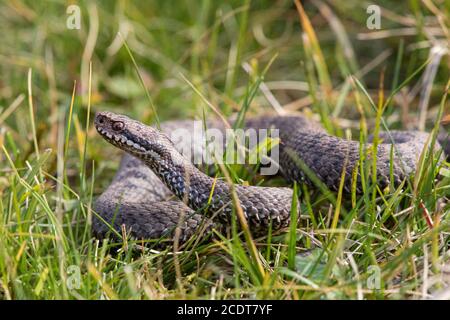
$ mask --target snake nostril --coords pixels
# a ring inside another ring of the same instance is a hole
[[[97,122],[100,124],[104,124],[105,123],[105,119],[104,116],[100,116],[97,118]]]

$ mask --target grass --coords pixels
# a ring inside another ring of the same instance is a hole
[[[382,8],[382,30],[368,30],[366,4],[360,1],[228,1],[223,3],[201,0],[194,7],[190,1],[167,2],[151,1],[145,3],[121,1],[81,4],[81,30],[66,29],[66,4],[59,1],[38,2],[19,0],[0,3],[0,30],[3,36],[0,51],[0,261],[0,298],[5,299],[229,299],[252,298],[295,299],[414,299],[449,298],[450,173],[448,162],[438,163],[436,156],[424,151],[417,173],[397,189],[380,190],[375,181],[376,163],[361,160],[358,170],[363,178],[363,194],[344,194],[342,184],[338,192],[331,192],[312,176],[315,186],[295,185],[295,194],[299,196],[300,222],[282,233],[272,233],[263,238],[240,237],[235,228],[230,235],[217,234],[214,241],[201,242],[175,254],[171,248],[163,251],[131,250],[139,245],[126,241],[118,247],[91,237],[92,201],[108,185],[118,165],[121,152],[101,140],[90,123],[95,110],[110,110],[127,114],[148,123],[176,118],[226,117],[239,112],[239,119],[257,114],[280,112],[303,115],[319,120],[330,133],[364,142],[369,134],[396,128],[426,127],[434,140],[440,121],[448,112],[450,6],[443,0],[411,0],[401,5],[391,1],[376,1]],[[262,179],[252,167],[226,166],[217,175],[235,182],[276,186],[285,184],[279,179]],[[362,160],[371,151],[361,149]],[[234,214],[242,218],[238,204]]]

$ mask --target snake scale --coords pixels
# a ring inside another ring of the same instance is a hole
[[[177,150],[177,144],[170,140],[166,134],[180,128],[193,131],[193,121],[186,120],[165,122],[161,124],[160,130],[124,116],[110,112],[98,112],[95,117],[95,126],[99,134],[108,142],[126,152],[119,169],[110,185],[95,201],[94,210],[99,216],[93,219],[93,232],[99,239],[111,234],[111,227],[121,234],[123,230],[136,239],[152,239],[167,238],[170,242],[178,228],[178,241],[183,242],[189,239],[204,226],[205,230],[214,227],[229,226],[232,217],[233,199],[237,198],[250,230],[255,235],[266,234],[270,224],[273,231],[289,226],[293,189],[286,187],[270,187],[233,185],[222,179],[215,179],[202,172]],[[279,165],[281,173],[289,182],[311,182],[299,163],[306,166],[331,190],[338,190],[343,170],[345,170],[344,191],[350,192],[361,153],[359,142],[343,139],[330,135],[318,124],[301,116],[263,116],[245,120],[245,128],[264,129],[279,128]],[[413,131],[390,131],[380,133],[381,142],[377,147],[377,182],[380,187],[385,187],[392,183],[397,186],[415,171],[419,157],[429,137],[428,133]],[[446,134],[439,134],[439,143],[446,148],[445,153],[449,154]],[[208,126],[224,130],[224,125],[218,122],[209,122]],[[360,192],[361,180],[357,174],[356,192]],[[368,152],[367,161],[372,159]]]

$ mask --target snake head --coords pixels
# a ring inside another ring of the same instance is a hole
[[[146,162],[158,163],[162,160],[171,158],[174,149],[171,141],[164,133],[152,127],[146,125],[138,121],[131,119],[126,116],[117,114],[110,112],[98,112],[95,117],[95,127],[99,134],[107,141],[113,145],[137,157]]]

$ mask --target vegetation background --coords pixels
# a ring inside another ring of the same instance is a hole
[[[91,123],[94,111],[107,110],[123,113],[151,124],[155,119],[152,104],[161,120],[210,117],[212,104],[226,116],[245,109],[248,115],[274,113],[301,114],[320,121],[331,134],[365,140],[366,134],[389,128],[436,130],[447,121],[449,80],[450,2],[445,0],[365,1],[356,0],[262,1],[55,1],[10,0],[0,2],[0,207],[0,297],[4,299],[165,299],[183,298],[228,299],[253,298],[293,299],[352,299],[449,298],[450,171],[447,163],[438,164],[434,157],[424,155],[418,174],[398,189],[380,190],[369,178],[364,195],[347,197],[319,188],[299,187],[301,215],[299,224],[291,226],[287,232],[251,240],[232,235],[190,247],[174,256],[172,249],[135,252],[135,244],[126,242],[118,247],[93,239],[90,228],[92,200],[108,185],[118,165],[121,153],[98,136]],[[237,183],[277,185],[283,181],[266,181],[245,167],[227,167]],[[368,29],[374,11],[366,12],[370,4],[381,7],[380,29]],[[80,28],[69,29],[76,21],[77,9],[80,14]]]

